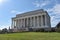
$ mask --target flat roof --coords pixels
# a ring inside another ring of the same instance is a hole
[[[20,14],[17,14],[16,17],[20,17],[24,16],[31,15],[37,14],[37,12],[44,13],[42,12],[46,12],[42,9],[38,9],[38,10],[31,11]]]

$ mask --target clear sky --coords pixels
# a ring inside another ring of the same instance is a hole
[[[52,27],[56,26],[56,25],[60,20],[60,0],[0,0],[0,29],[5,28],[9,28],[7,27],[11,26],[11,18],[16,16],[16,14],[21,14],[21,13],[33,10],[39,9],[43,9],[47,11],[48,11],[49,14],[51,18],[51,25]]]

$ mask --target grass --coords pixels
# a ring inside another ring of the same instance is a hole
[[[6,34],[0,34],[0,40],[60,40],[60,33],[55,33],[57,32],[51,33],[49,33],[45,32],[47,33],[43,32],[27,32],[23,33],[18,33]]]

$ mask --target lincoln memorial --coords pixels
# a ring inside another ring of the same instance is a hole
[[[15,31],[22,31],[20,30],[24,31],[37,30],[43,28],[45,30],[49,31],[51,27],[50,21],[50,17],[47,12],[48,11],[46,11],[42,9],[40,9],[32,11],[19,14],[16,15],[16,17],[13,17],[12,20],[11,28]]]

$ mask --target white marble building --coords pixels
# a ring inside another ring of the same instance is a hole
[[[42,10],[44,9],[38,9],[40,10],[36,10],[24,13],[20,14],[17,14],[15,18],[14,16],[12,19],[12,26],[11,26],[13,30],[14,28],[14,31],[19,31],[17,30],[21,31],[19,30],[29,31],[29,27],[30,28],[35,30],[43,28],[45,30],[50,30],[51,26],[50,21],[50,17],[47,12],[47,11]]]

